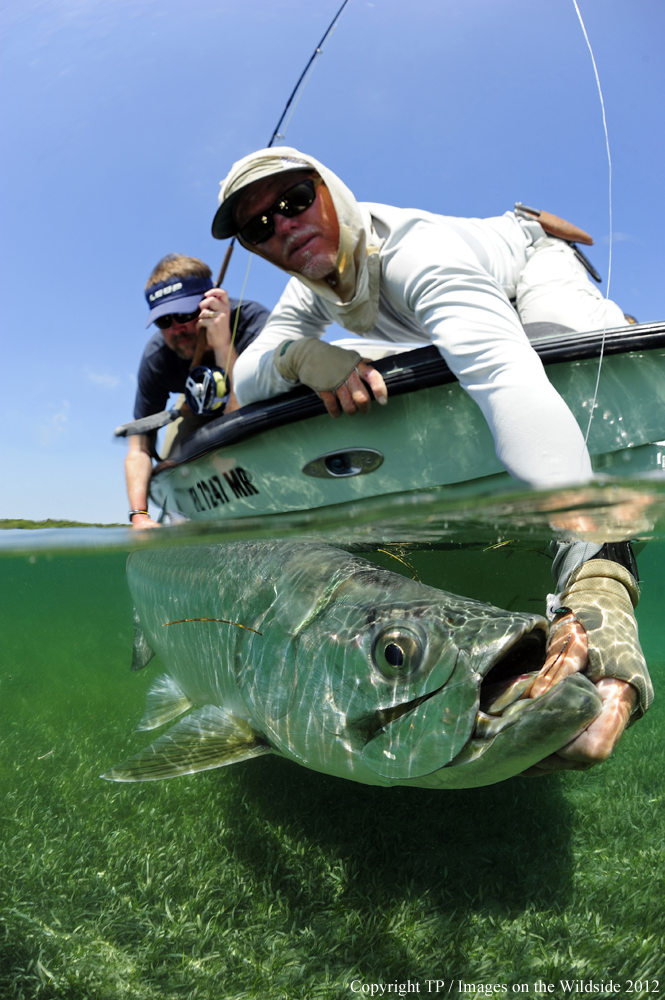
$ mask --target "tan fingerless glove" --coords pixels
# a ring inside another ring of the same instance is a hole
[[[307,337],[294,341],[285,341],[276,348],[274,356],[274,363],[277,370],[284,378],[298,381],[318,392],[335,391],[352,373],[361,359],[361,355],[354,351],[337,347],[314,337]]]
[[[561,597],[562,605],[572,610],[587,632],[589,666],[586,674],[592,682],[607,677],[625,681],[634,686],[638,693],[638,701],[632,717],[632,721],[644,714],[653,702],[653,689],[646,662],[639,643],[637,623],[633,612],[639,600],[639,586],[630,572],[618,563],[603,559],[591,559],[580,566],[571,576]]]

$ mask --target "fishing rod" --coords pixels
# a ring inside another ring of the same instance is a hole
[[[287,101],[280,117],[272,133],[266,148],[271,148],[277,140],[284,141],[286,131],[296,105],[297,101],[285,126],[284,133],[280,133],[280,129],[302,85],[304,90],[308,77],[308,71],[313,70],[315,62],[322,53],[326,41],[334,29],[338,20],[349,0],[343,1],[316,47],[296,83]],[[217,279],[215,286],[219,288],[224,280],[232,255],[236,240],[235,235],[227,248]],[[199,332],[199,339],[191,367],[192,369],[200,364],[201,359],[206,349],[205,330]]]
[[[301,95],[318,58],[322,54],[323,48],[349,0],[343,1],[313,52],[290,95],[268,143],[267,148],[271,148],[277,140],[284,140],[287,128],[298,101],[293,104],[299,90]],[[151,433],[168,424],[182,415],[180,408],[172,408],[117,427],[113,433],[117,437]],[[203,328],[199,330],[196,348],[190,367],[190,371],[199,366],[207,348],[206,332]],[[218,289],[222,285],[232,256],[236,238],[234,236],[226,250],[215,285]],[[239,316],[240,300],[237,309],[231,344],[233,346]],[[279,131],[292,105],[293,106],[283,133]]]

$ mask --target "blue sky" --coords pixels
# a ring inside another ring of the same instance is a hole
[[[219,182],[235,159],[267,143],[288,95],[341,0],[59,0],[11,0],[2,7],[1,182],[5,433],[1,453],[0,517],[62,517],[90,521],[123,521],[126,516],[123,470],[125,446],[112,438],[113,427],[132,418],[136,368],[146,340],[144,282],[158,259],[171,250],[199,256],[217,270],[226,247],[209,236]],[[359,198],[461,216],[501,215],[517,200],[561,214],[597,238],[589,256],[605,277],[608,263],[608,172],[599,100],[587,47],[570,0],[350,0],[312,75],[288,128],[287,143],[311,153],[337,171]],[[659,0],[578,0],[594,50],[604,92],[613,165],[614,248],[611,297],[643,321],[665,319],[662,191],[665,5]],[[245,295],[272,307],[285,283],[280,272],[255,259]],[[238,295],[248,258],[238,247],[227,277],[227,289]]]

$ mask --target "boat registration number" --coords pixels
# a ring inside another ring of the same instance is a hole
[[[237,467],[222,474],[223,482],[218,474],[198,481],[187,489],[196,512],[205,512],[231,502],[235,498],[252,496],[260,492],[252,481],[251,473],[241,467]]]

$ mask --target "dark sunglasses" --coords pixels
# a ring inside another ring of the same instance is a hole
[[[193,312],[186,314],[168,314],[157,318],[153,321],[160,330],[165,330],[171,327],[174,322],[178,324],[185,324],[199,317],[199,308]]]
[[[267,240],[274,235],[275,230],[274,221],[274,215],[279,214],[288,218],[293,218],[304,212],[312,205],[316,198],[315,184],[313,180],[307,179],[284,191],[271,207],[250,219],[239,231],[239,235],[243,241],[251,245],[257,245]]]

